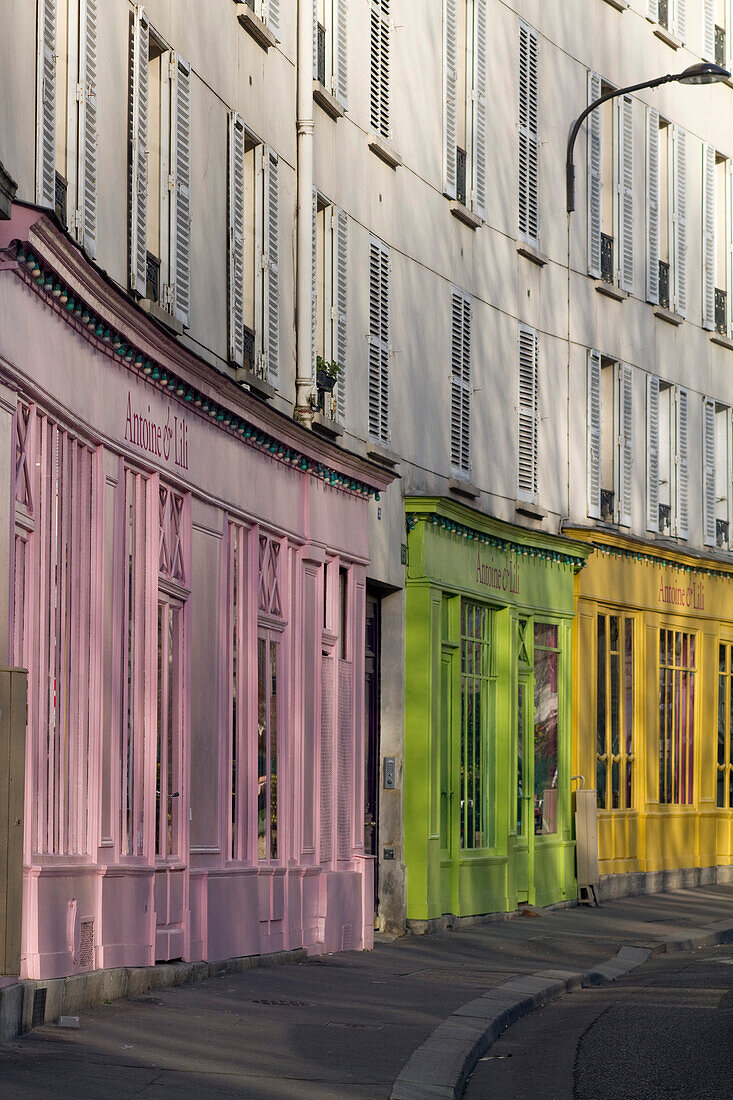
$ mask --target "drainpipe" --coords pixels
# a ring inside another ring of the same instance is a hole
[[[294,418],[309,427],[312,423],[314,387],[311,341],[312,279],[313,250],[312,225],[314,122],[313,93],[313,0],[298,0],[297,153],[297,278],[296,301],[296,393]]]

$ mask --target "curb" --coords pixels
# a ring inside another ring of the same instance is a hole
[[[416,1049],[394,1082],[389,1100],[427,1100],[436,1097],[458,1100],[462,1096],[470,1074],[493,1042],[511,1025],[534,1010],[578,988],[596,986],[612,981],[630,972],[654,956],[691,951],[701,948],[733,942],[733,924],[723,920],[685,937],[622,946],[614,956],[585,972],[557,969],[546,969],[530,975],[516,975],[481,996],[461,1006],[436,1027],[425,1042]]]

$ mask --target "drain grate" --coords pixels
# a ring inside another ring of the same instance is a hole
[[[45,1020],[45,1013],[47,993],[47,987],[43,987],[34,989],[31,1027],[35,1027],[43,1026]]]

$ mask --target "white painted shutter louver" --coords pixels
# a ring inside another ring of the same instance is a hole
[[[659,531],[659,378],[655,375],[648,375],[647,379],[646,438],[646,474],[647,496],[647,529],[656,533]]]
[[[487,23],[486,0],[474,0],[473,115],[472,140],[472,176],[472,208],[479,217],[486,218],[487,183]]]
[[[317,81],[319,76],[318,71],[318,4],[317,0],[312,0],[313,28],[313,79]]]
[[[389,368],[390,344],[389,287],[389,248],[377,238],[370,238],[369,304],[369,360],[368,383],[368,415],[370,435],[385,444],[389,442]]]
[[[716,542],[716,441],[715,402],[708,398],[703,398],[703,525],[704,543],[708,546],[715,546]]]
[[[703,147],[703,253],[702,282],[702,322],[705,329],[713,331],[715,327],[715,242],[716,206],[715,157],[715,148],[706,143]]]
[[[618,363],[618,398],[619,402],[618,421],[619,431],[618,454],[618,505],[619,523],[624,526],[631,526],[632,516],[633,458],[633,418],[632,395],[632,369],[627,363]]]
[[[675,15],[675,19],[673,31],[683,44],[686,42],[686,0],[675,0],[674,5]]]
[[[229,115],[229,196],[228,200],[229,240],[229,355],[231,360],[240,367],[243,363],[244,287],[244,158],[245,134],[243,120],[233,110]]]
[[[686,211],[687,188],[686,179],[687,162],[686,153],[686,130],[675,126],[673,137],[674,161],[674,211],[673,215],[675,311],[685,318],[687,309],[687,234]]]
[[[339,420],[344,424],[346,415],[347,354],[348,264],[348,218],[343,210],[337,209],[335,221],[335,246],[336,254],[334,268],[336,286],[335,301],[336,316],[335,321],[335,339],[336,357],[341,369],[337,383],[337,407]]]
[[[518,382],[518,498],[525,500],[535,501],[538,489],[537,466],[538,414],[538,336],[535,330],[519,325]]]
[[[589,517],[599,519],[601,515],[601,357],[599,352],[589,348],[587,367],[587,513]]]
[[[371,44],[370,67],[370,119],[372,128],[387,141],[390,137],[390,0],[371,0]]]
[[[457,191],[456,159],[457,133],[457,0],[444,0],[443,37],[443,63],[444,141],[444,193],[449,197],[455,199]]]
[[[471,300],[460,291],[453,289],[452,294],[451,348],[451,421],[450,425],[451,465],[454,472],[461,476],[467,476],[470,472],[470,413],[471,379],[470,375],[471,361]]]
[[[601,114],[597,109],[589,115],[587,123],[588,193],[588,274],[595,278],[601,278]],[[595,101],[601,95],[601,78],[596,72],[590,72],[588,79],[588,103]]]
[[[703,57],[709,61],[715,61],[715,0],[703,0]]]
[[[682,538],[688,538],[689,522],[688,449],[688,391],[680,386],[677,391],[676,414],[676,535]]]
[[[519,63],[519,231],[535,243],[539,240],[539,198],[538,194],[539,180],[539,141],[538,118],[539,105],[538,68],[539,61],[538,42],[536,32],[520,22]]]
[[[269,29],[278,41],[280,40],[280,0],[266,0],[265,11],[265,20]]]
[[[77,236],[90,256],[94,259],[97,249],[97,155],[98,133],[97,102],[97,0],[82,0],[80,8],[80,42],[81,46],[80,73],[81,96],[79,108],[78,169],[78,197]]]
[[[619,240],[620,254],[619,258],[620,286],[624,290],[632,294],[634,287],[634,218],[633,109],[633,99],[629,96],[624,96],[618,101],[619,165]]]
[[[658,21],[658,0],[647,0],[647,17],[655,23]]]
[[[727,245],[726,250],[727,286],[730,290],[726,300],[726,330],[729,337],[733,332],[733,163],[729,158],[726,163],[725,179],[726,197],[726,237]]]
[[[147,197],[148,183],[147,160],[148,132],[148,82],[149,22],[142,6],[135,9],[133,36],[132,83],[131,159],[130,206],[130,284],[133,291],[144,297],[146,292],[147,252]]]
[[[39,0],[38,15],[37,100],[36,197],[37,204],[53,209],[55,202],[56,107],[56,0]]]
[[[263,347],[266,347],[268,380],[272,382],[277,381],[279,362],[279,211],[278,156],[268,149],[265,156],[266,170],[266,205],[265,216],[266,255],[265,290],[266,296],[265,315],[266,337],[263,341]]]
[[[312,360],[312,377],[316,378],[316,361],[318,352],[317,343],[318,297],[318,281],[317,218],[318,214],[317,193],[314,188],[312,200],[312,273],[311,296],[311,338]]]
[[[174,53],[172,57],[173,75],[172,126],[172,151],[171,162],[174,177],[173,206],[171,225],[170,269],[174,283],[173,312],[184,325],[189,325],[190,301],[190,271],[191,249],[190,218],[191,118],[191,74],[190,65]]]
[[[647,108],[647,135],[646,190],[647,239],[646,274],[646,301],[656,304],[659,299],[659,114],[655,109]]]
[[[338,101],[345,111],[348,107],[348,0],[334,0],[334,45],[333,52],[335,72],[334,77],[334,93]]]

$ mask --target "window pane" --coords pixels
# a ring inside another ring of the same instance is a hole
[[[258,637],[258,857],[263,860],[267,856],[267,811],[268,805],[267,774],[267,651],[265,639]]]
[[[624,677],[624,706],[625,728],[625,750],[627,755],[626,766],[625,791],[625,807],[632,807],[632,781],[633,761],[628,758],[633,752],[633,620],[627,619],[625,623],[625,654]]]
[[[541,647],[558,649],[558,625],[542,623],[536,623],[534,630],[534,641],[535,647]]]
[[[606,798],[607,768],[605,756],[607,751],[606,742],[606,616],[599,614],[597,622],[597,769],[597,800],[599,808],[607,808]]]
[[[471,849],[485,846],[489,843],[484,820],[486,799],[485,754],[488,737],[488,685],[489,653],[488,632],[489,614],[486,608],[463,600],[461,608],[461,619],[463,630],[461,641],[461,793],[460,819],[461,847]]]
[[[557,832],[558,733],[558,677],[559,657],[558,653],[537,649],[537,636],[548,628],[542,624],[535,624],[535,699],[534,752],[535,777],[534,788],[535,822],[535,834],[549,834]],[[557,638],[557,628],[553,627],[554,632]]]
[[[277,780],[277,746],[278,724],[277,697],[278,686],[277,681],[277,644],[271,640],[270,645],[270,680],[269,777],[269,805],[270,839],[269,850],[270,858],[276,859],[278,855],[278,803]]]
[[[518,689],[517,732],[517,795],[516,828],[517,836],[523,835],[523,790],[524,786],[523,769],[524,712],[524,685],[520,682]]]

